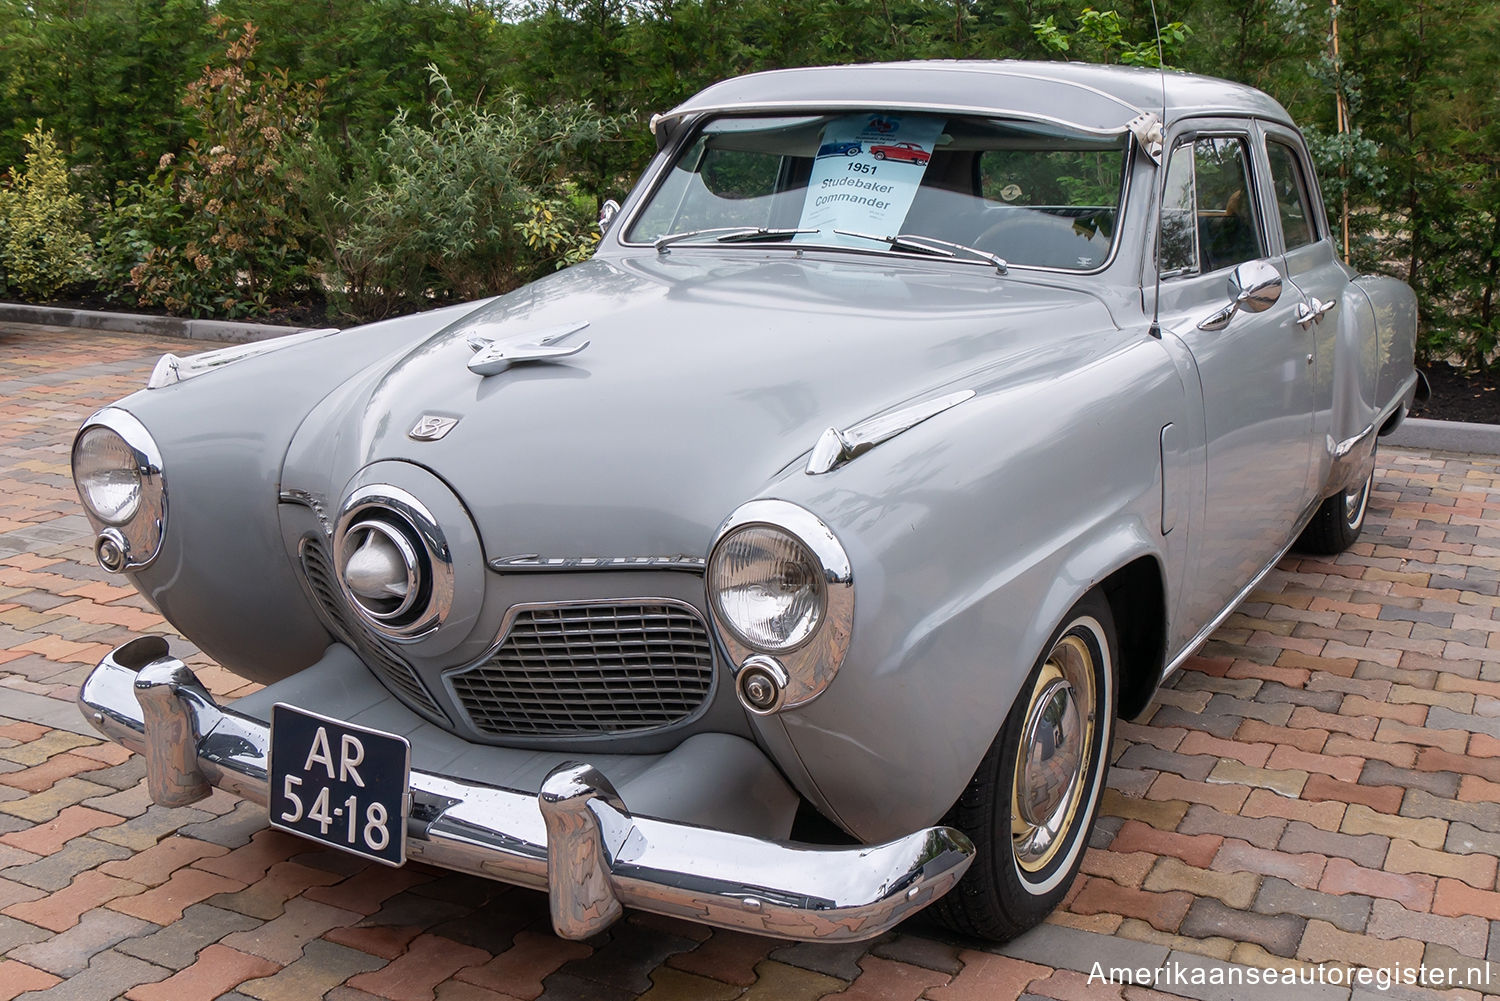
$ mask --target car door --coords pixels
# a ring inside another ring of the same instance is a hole
[[[1296,305],[1302,298],[1287,284],[1286,263],[1273,251],[1250,122],[1208,122],[1175,140],[1168,160],[1161,219],[1160,314],[1164,335],[1179,339],[1195,361],[1202,389],[1202,457],[1205,480],[1204,508],[1195,523],[1190,572],[1180,621],[1200,627],[1213,619],[1289,542],[1306,507],[1312,450],[1314,394],[1311,336],[1296,323]],[[1280,291],[1274,302],[1230,311],[1232,278],[1258,271],[1266,285],[1261,297]]]
[[[1314,359],[1312,375],[1316,402],[1313,431],[1315,444],[1310,470],[1309,491],[1315,491],[1325,482],[1334,449],[1347,431],[1334,426],[1336,341],[1341,319],[1340,311],[1363,305],[1360,296],[1348,305],[1345,298],[1351,273],[1340,259],[1329,232],[1308,156],[1299,135],[1284,127],[1269,124],[1262,128],[1265,173],[1268,178],[1266,213],[1277,232],[1289,286],[1284,294],[1296,296],[1294,303],[1298,325],[1306,332]],[[1361,364],[1370,364],[1373,359],[1360,359]]]

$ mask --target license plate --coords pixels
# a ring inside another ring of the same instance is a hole
[[[394,867],[404,864],[411,745],[405,738],[317,715],[279,702],[272,707],[269,811],[272,826]]]

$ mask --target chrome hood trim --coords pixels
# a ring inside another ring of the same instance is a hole
[[[631,815],[606,777],[587,764],[569,763],[552,770],[538,796],[423,771],[414,764],[411,774],[412,816],[408,823],[408,856],[428,864],[548,891],[554,928],[563,938],[586,939],[612,924],[627,906],[722,927],[807,941],[855,941],[875,937],[950,890],[972,862],[974,847],[961,831],[932,827],[880,845],[824,847],[777,841]],[[157,803],[177,807],[199,801],[216,786],[259,804],[268,802],[269,729],[264,723],[220,707],[184,663],[170,655],[165,640],[152,635],[118,647],[86,678],[77,700],[81,711],[102,735],[146,756],[148,789]]]
[[[172,353],[162,354],[147,382],[147,390],[159,389],[195,378],[239,361],[317,340],[340,332],[340,328],[331,327],[303,331],[256,342],[232,345],[183,357]]]

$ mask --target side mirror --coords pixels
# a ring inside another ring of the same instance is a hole
[[[1228,279],[1229,304],[1200,322],[1198,328],[1205,331],[1216,331],[1224,329],[1240,309],[1252,313],[1260,313],[1270,308],[1279,300],[1283,286],[1283,280],[1279,272],[1266,261],[1248,261],[1237,266]]]
[[[607,199],[601,207],[598,216],[598,224],[601,236],[608,232],[610,227],[617,216],[621,207],[619,203],[613,199]]]

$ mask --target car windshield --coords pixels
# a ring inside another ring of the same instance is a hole
[[[1122,194],[1127,149],[1125,137],[1097,138],[1035,123],[970,117],[869,111],[814,116],[717,118],[704,125],[657,184],[625,235],[627,243],[656,245],[729,244],[850,247],[875,252],[924,252],[903,236],[925,238],[937,253],[957,259],[1086,272],[1101,268],[1110,256]]]

